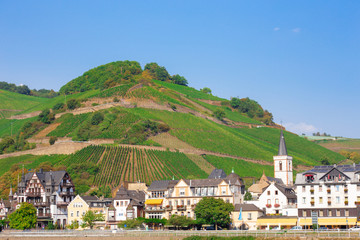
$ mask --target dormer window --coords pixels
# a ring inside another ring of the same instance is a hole
[[[305,177],[305,181],[308,183],[312,183],[314,180],[315,179],[314,174],[306,174]]]

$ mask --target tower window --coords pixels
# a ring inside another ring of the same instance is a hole
[[[282,171],[282,162],[280,162],[279,165],[279,170]]]

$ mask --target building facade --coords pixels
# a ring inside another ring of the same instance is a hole
[[[312,169],[302,173],[297,173],[295,185],[297,189],[298,207],[298,214],[301,226],[306,226],[312,225],[311,215],[314,213],[318,215],[318,221],[320,226],[335,227],[346,228],[357,224],[357,221],[360,220],[360,165],[352,165],[316,166]]]
[[[67,205],[73,200],[75,188],[69,175],[66,171],[54,171],[44,172],[41,168],[39,172],[30,172],[25,175],[23,173],[21,180],[18,185],[18,189],[14,196],[14,200],[18,204],[25,202],[31,203],[37,210],[38,227],[44,227],[47,223],[51,221],[58,224],[58,226],[65,227],[67,224]]]

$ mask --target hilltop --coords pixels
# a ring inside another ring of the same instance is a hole
[[[2,162],[7,162],[4,172],[16,184],[16,173],[23,163],[28,168],[36,168],[41,164],[54,169],[59,168],[66,169],[74,175],[74,181],[82,192],[90,190],[85,186],[109,186],[115,189],[120,182],[141,180],[148,183],[156,179],[185,178],[197,178],[206,176],[213,168],[222,168],[229,174],[232,169],[241,176],[260,177],[264,170],[269,176],[273,175],[272,158],[277,152],[281,127],[272,122],[272,114],[255,101],[245,97],[241,98],[224,99],[212,95],[210,89],[204,87],[201,91],[187,86],[187,80],[178,74],[170,75],[165,68],[153,63],[147,64],[143,70],[137,62],[124,61],[103,65],[88,71],[81,76],[71,81],[60,89],[60,95],[53,98],[43,98],[23,95],[0,90],[0,108],[3,114],[0,120],[0,136],[3,140],[0,149],[5,155],[0,156]],[[284,131],[289,154],[294,157],[294,168],[299,171],[320,163],[323,158],[329,159],[329,163],[337,163],[345,158],[341,155],[291,133]],[[27,157],[3,158],[22,154],[34,154]],[[4,181],[4,190],[1,195],[5,196],[9,181]],[[49,146],[49,138],[56,142],[53,146]],[[44,159],[44,154],[56,154]],[[93,144],[80,142],[90,140]],[[9,153],[20,150],[24,152]]]

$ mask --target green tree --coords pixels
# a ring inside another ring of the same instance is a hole
[[[53,136],[51,136],[49,140],[49,144],[51,145],[55,144],[55,143],[57,139],[57,137]]]
[[[82,218],[83,221],[85,225],[91,229],[93,228],[95,220],[96,221],[104,221],[104,215],[100,213],[98,214],[94,213],[94,212],[90,210],[85,213],[85,214]]]
[[[200,202],[196,205],[195,210],[196,218],[206,223],[207,224],[213,224],[217,227],[217,226],[226,227],[231,223],[230,214],[234,209],[234,206],[230,203],[226,203],[221,199],[216,199],[212,197],[206,197],[199,201]]]
[[[43,110],[40,114],[39,113],[38,120],[46,124],[50,124],[55,118],[55,115],[52,113],[51,113],[49,109],[47,109]]]
[[[225,113],[223,109],[217,109],[214,111],[214,115],[217,119],[222,120],[223,120],[226,114]]]
[[[118,225],[119,228],[134,229],[138,228],[143,222],[143,221],[144,220],[136,218],[138,219],[130,219],[123,221],[119,222]]]
[[[172,215],[168,221],[169,226],[170,225],[174,225],[176,228],[180,228],[187,227],[192,224],[192,219],[185,216],[173,215]]]
[[[329,158],[327,156],[323,156],[321,159],[321,164],[324,165],[330,165]]]
[[[147,65],[146,63],[144,70],[148,70],[152,77],[161,81],[165,81],[170,80],[171,77],[170,76],[165,67],[160,66],[156,63],[148,63]]]
[[[250,192],[247,191],[245,194],[244,199],[246,201],[251,201],[252,200],[252,196]]]
[[[37,218],[36,213],[37,211],[35,207],[29,203],[25,202],[23,202],[18,209],[9,216],[9,224],[11,228],[21,230],[34,228],[36,226]]]
[[[73,110],[79,107],[80,107],[80,102],[76,99],[71,99],[67,101],[67,107],[69,110]]]
[[[178,74],[174,75],[172,77],[172,82],[175,84],[186,86],[188,85],[188,82],[185,77],[181,76]]]
[[[96,112],[92,115],[91,122],[92,125],[97,125],[103,121],[104,120],[104,116],[103,113],[96,111],[98,112]]]
[[[212,93],[211,89],[207,87],[205,87],[199,90],[204,93],[209,94],[211,95]]]

